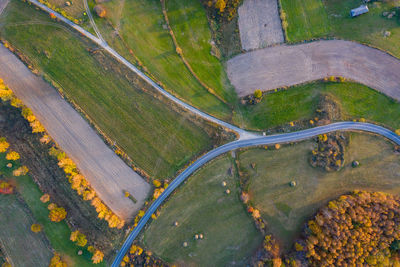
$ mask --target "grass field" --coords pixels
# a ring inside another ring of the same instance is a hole
[[[400,0],[392,3],[376,2],[368,5],[370,12],[355,18],[350,18],[350,10],[363,4],[362,0],[308,0],[304,1],[290,0],[281,0],[283,9],[287,15],[288,26],[287,33],[289,42],[298,42],[311,39],[331,36],[366,43],[388,51],[400,58],[400,21],[396,16],[391,19],[381,16],[384,11],[393,11],[395,6],[400,4]],[[384,31],[392,32],[390,37],[384,37]]]
[[[286,18],[288,22],[287,33],[287,37],[289,42],[296,42],[304,40],[308,40],[314,38],[318,38],[323,37],[329,34],[330,30],[330,23],[323,2],[320,0],[307,0],[303,1],[293,0],[281,0],[281,8],[286,12]]]
[[[153,75],[164,84],[167,90],[173,92],[190,103],[204,111],[215,115],[224,119],[230,119],[231,112],[228,106],[219,100],[200,85],[192,75],[186,68],[176,52],[171,38],[166,27],[160,2],[157,0],[135,0],[122,2],[112,1],[104,4],[107,8],[109,19],[122,37],[128,47],[126,50],[132,49],[134,54]],[[199,75],[209,75],[203,68]],[[216,90],[217,93],[222,93],[220,85]],[[214,82],[206,79],[205,83]],[[191,57],[190,53],[186,53],[189,58]],[[182,48],[187,45],[183,43]],[[193,55],[195,59],[198,55]],[[196,64],[193,60],[191,63]]]
[[[249,258],[260,244],[262,239],[261,235],[256,229],[252,220],[247,213],[238,196],[238,182],[237,177],[228,176],[228,171],[232,166],[230,158],[226,156],[222,156],[204,167],[194,174],[168,201],[161,209],[161,214],[156,220],[152,222],[144,234],[144,244],[156,255],[170,263],[181,264],[188,266],[224,266],[235,265],[244,266]],[[193,235],[203,233],[204,240],[195,240]],[[228,187],[231,192],[229,196],[224,192]],[[224,181],[228,184],[225,188],[220,184]],[[173,225],[176,220],[180,224],[177,227]],[[188,242],[188,247],[183,247],[183,242]]]
[[[185,57],[199,78],[216,91],[216,93],[226,99],[231,103],[236,101],[236,96],[233,88],[229,83],[226,73],[222,64],[215,56],[211,55],[211,44],[212,38],[207,18],[203,6],[199,0],[189,0],[185,1],[175,0],[167,0],[166,4],[169,21],[172,29],[182,50]]]
[[[152,95],[153,89],[143,82],[134,77],[130,83],[125,77],[128,72],[106,56],[101,56],[101,53],[91,54],[86,50],[97,48],[88,44],[59,24],[53,24],[46,14],[40,12],[20,1],[12,0],[0,19],[0,35],[21,51],[32,61],[34,66],[45,73],[62,87],[65,94],[78,104],[107,135],[126,151],[136,164],[153,176],[171,176],[191,158],[201,151],[211,147],[212,143],[208,135],[205,131],[188,120],[186,114],[180,114],[169,109],[169,102],[156,99]],[[146,89],[150,94],[144,92],[141,88]]]
[[[52,256],[52,253],[47,241],[43,233],[33,233],[30,229],[31,226],[35,221],[21,202],[17,198],[15,195],[0,195],[0,243],[4,248],[4,253],[11,259],[10,262],[14,266],[47,266],[49,263]]]
[[[352,8],[357,7],[363,3],[361,0],[324,0],[329,19],[331,21],[333,34],[338,37],[346,39],[370,44],[377,47],[388,51],[400,58],[400,19],[396,16],[391,19],[382,16],[382,12],[394,10],[393,6],[400,6],[400,1],[396,0],[393,4],[387,3],[377,2],[368,5],[370,12],[356,18],[350,18],[349,13]],[[391,32],[391,37],[384,37],[385,30]]]
[[[394,100],[374,90],[362,85],[348,82],[344,83],[336,83],[314,82],[309,84],[292,87],[286,90],[264,95],[263,100],[256,105],[244,106],[242,110],[243,117],[247,118],[247,127],[253,128],[264,129],[274,127],[294,121],[309,119],[314,118],[317,104],[321,93],[328,93],[332,95],[341,103],[343,119],[348,120],[364,118],[368,120],[383,124],[394,129],[400,128],[400,104]]]
[[[77,255],[79,248],[71,241],[69,239],[71,231],[65,221],[57,223],[51,222],[48,216],[49,212],[47,208],[48,202],[46,205],[40,201],[40,198],[43,194],[29,175],[15,177],[12,175],[12,171],[20,166],[18,162],[13,162],[13,167],[8,169],[5,165],[9,162],[5,158],[5,153],[0,153],[0,172],[16,185],[17,190],[22,197],[33,216],[33,221],[42,225],[44,233],[49,241],[53,249],[62,255],[62,258],[68,262],[68,266],[92,266],[89,253],[85,252],[81,257]],[[21,227],[20,232],[29,236],[30,224],[26,227]],[[18,220],[16,212],[15,217],[8,223],[16,223]],[[35,266],[34,264],[16,264],[16,266]],[[45,264],[37,264],[36,266],[48,266],[48,262]],[[15,199],[15,196],[4,196],[5,198],[9,197],[11,199]],[[30,249],[34,249],[34,246],[32,246],[27,242]],[[16,246],[14,249],[23,249],[23,247]],[[3,198],[0,201],[0,206],[3,205]],[[18,233],[13,233],[12,236],[18,236]],[[43,250],[42,254],[46,255],[46,250]],[[1,219],[8,219],[6,218],[2,214]],[[18,256],[25,255],[20,250],[21,254]],[[37,248],[42,251],[42,246]],[[105,266],[103,262],[99,266]],[[20,218],[25,218],[22,214]],[[17,208],[19,204],[15,204]],[[1,212],[4,214],[2,209]]]
[[[249,194],[254,205],[261,213],[268,223],[267,227],[278,239],[282,241],[286,249],[292,245],[293,240],[300,232],[304,223],[322,206],[328,201],[352,190],[360,189],[389,192],[395,194],[400,194],[400,156],[394,152],[393,145],[380,137],[364,134],[350,133],[350,143],[345,153],[345,167],[338,172],[326,172],[320,169],[313,168],[308,162],[311,150],[315,143],[311,141],[306,141],[296,144],[283,147],[279,150],[252,149],[239,153],[240,165],[250,176]],[[360,161],[360,166],[356,168],[350,167],[353,160]],[[296,181],[297,187],[290,187],[290,181]],[[256,163],[255,169],[250,168],[251,163]]]

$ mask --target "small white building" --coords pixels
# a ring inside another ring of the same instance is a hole
[[[350,13],[351,17],[355,17],[365,13],[369,12],[368,6],[366,5],[362,5],[356,8],[352,9]]]

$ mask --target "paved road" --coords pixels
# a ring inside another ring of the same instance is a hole
[[[60,14],[47,7],[36,0],[27,0],[31,3],[37,6],[43,10],[49,13],[53,13],[58,19],[67,24],[97,44],[105,50],[111,55],[151,85],[164,96],[176,103],[180,106],[186,109],[203,118],[225,128],[235,132],[239,135],[241,139],[251,138],[257,136],[256,134],[246,131],[228,123],[218,119],[210,115],[203,112],[179,99],[166,91],[132,64],[104,42],[87,31],[81,27],[75,24],[71,21],[67,19]]]
[[[385,137],[397,144],[400,145],[400,136],[385,128],[373,124],[354,122],[340,122],[296,132],[275,135],[267,136],[260,136],[255,138],[235,141],[224,145],[209,152],[193,163],[178,176],[171,183],[166,189],[155,201],[150,207],[134,229],[130,234],[119,251],[111,267],[118,267],[122,259],[130,247],[133,241],[138,235],[152,215],[167,197],[192,174],[198,169],[211,160],[229,151],[241,148],[262,145],[269,145],[279,143],[291,142],[303,140],[317,135],[340,130],[346,131],[351,130],[357,130],[375,133]]]
[[[4,81],[15,93],[34,113],[60,147],[73,159],[82,173],[88,180],[99,196],[110,209],[121,218],[127,220],[142,207],[150,189],[150,185],[129,167],[110,149],[90,126],[59,94],[53,87],[39,77],[34,75],[16,56],[0,44],[0,76]],[[123,190],[128,191],[139,201],[135,204],[124,196]]]
[[[235,87],[239,96],[244,96],[253,93],[255,89],[268,90],[280,87],[293,85],[323,78],[329,76],[342,76],[366,85],[400,101],[400,60],[380,50],[353,42],[340,40],[330,40],[328,41],[318,41],[305,44],[293,45],[284,45],[262,49],[239,55],[229,60],[227,64],[227,71],[230,80]]]

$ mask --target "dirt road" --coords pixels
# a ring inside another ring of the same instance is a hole
[[[58,93],[54,88],[40,78],[32,74],[30,70],[16,57],[0,44],[0,76],[4,81],[14,92],[34,113],[60,147],[72,158],[81,172],[87,179],[103,201],[110,209],[120,217],[127,220],[142,207],[150,189],[150,185],[129,167],[109,148],[89,125]],[[137,204],[124,196],[124,190],[127,191],[137,199]]]
[[[279,16],[277,0],[245,0],[238,10],[239,18],[239,27],[242,46],[243,50],[249,50],[256,49],[272,45],[272,44],[283,43],[284,39],[280,18]]]
[[[228,75],[231,82],[235,87],[239,96],[244,96],[253,93],[255,89],[269,90],[285,86],[291,86],[297,84],[319,79],[329,76],[342,76],[360,83],[364,84],[400,101],[400,60],[395,58],[384,52],[354,42],[338,40],[329,40],[291,46],[285,45],[267,48],[239,55],[229,60],[227,65]]]

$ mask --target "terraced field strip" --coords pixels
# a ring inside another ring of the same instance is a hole
[[[29,212],[17,198],[15,195],[0,195],[0,244],[2,249],[12,266],[47,266],[49,263],[52,256],[52,252],[44,234],[42,233],[33,233],[30,229],[32,224],[36,223]]]
[[[239,96],[243,96],[254,93],[255,89],[270,90],[281,87],[294,85],[324,78],[330,76],[341,76],[371,87],[393,98],[400,100],[400,60],[382,51],[363,45],[348,41],[336,40],[330,40],[290,46],[286,45],[267,48],[239,55],[228,61],[228,75]]]
[[[89,125],[58,93],[54,88],[40,78],[34,75],[21,61],[2,45],[0,45],[0,76],[13,91],[34,113],[60,147],[72,158],[81,172],[87,179],[100,197],[108,207],[122,219],[130,219],[136,211],[142,207],[150,189],[150,185],[122,161],[103,141]],[[124,191],[127,191],[137,199],[137,204],[124,196]]]

